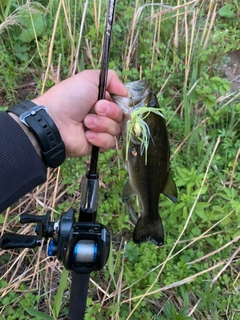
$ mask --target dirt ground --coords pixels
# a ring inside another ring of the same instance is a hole
[[[227,59],[227,63],[223,66],[223,70],[227,79],[231,82],[232,86],[231,87],[231,91],[234,92],[238,91],[240,88],[240,50],[239,50],[232,52],[228,53],[226,57]]]

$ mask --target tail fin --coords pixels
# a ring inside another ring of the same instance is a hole
[[[158,220],[151,223],[145,219],[141,217],[138,220],[134,230],[133,237],[133,241],[137,244],[144,243],[142,242],[150,241],[156,245],[159,246],[163,246],[164,244],[164,232],[160,216]]]

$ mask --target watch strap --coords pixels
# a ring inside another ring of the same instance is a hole
[[[66,156],[65,153],[65,147],[57,127],[52,119],[49,115],[46,106],[38,106],[34,103],[30,101],[25,101],[9,109],[8,112],[11,112],[17,115],[22,123],[26,125],[33,134],[38,142],[41,149],[41,154],[43,161],[47,167],[55,168],[64,162]]]

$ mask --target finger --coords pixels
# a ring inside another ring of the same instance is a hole
[[[106,90],[110,93],[126,96],[127,95],[127,91],[126,89],[119,78],[116,72],[112,70],[109,70],[107,79]],[[94,84],[94,86],[98,86],[99,84],[99,77],[100,71],[98,70],[87,70],[80,72],[78,77],[79,77],[85,81],[88,80]]]
[[[120,122],[122,121],[122,115],[123,117],[122,111],[116,104],[110,101],[106,100],[99,100],[95,105],[95,111],[98,115],[107,117],[115,121]]]
[[[120,129],[120,124],[115,121],[109,118],[101,116],[90,114],[86,116],[84,120],[84,125],[89,129],[92,131],[102,133],[107,133],[113,136],[115,136],[119,134],[121,130]]]
[[[111,70],[109,70],[108,75],[107,81],[107,85],[106,88],[109,93],[125,96],[127,96],[127,91],[123,84],[122,83],[119,78],[115,71]]]
[[[111,135],[107,133],[98,133],[91,131],[86,131],[85,134],[86,138],[90,144],[94,145],[100,148],[100,151],[104,151],[115,146],[115,138]]]

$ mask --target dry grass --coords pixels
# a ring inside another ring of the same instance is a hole
[[[40,3],[34,2],[30,2],[29,0],[29,2],[23,5],[18,7],[15,11],[6,17],[5,16],[5,20],[0,24],[0,34],[4,31],[12,26],[17,25],[21,27],[23,23],[23,19],[26,15],[30,14],[39,13],[41,9],[42,10],[46,10]]]
[[[200,258],[194,255],[188,265],[193,267],[201,261],[206,261],[228,247],[232,246],[232,254],[227,259],[223,259],[197,273],[193,271],[191,276],[186,277],[169,285],[160,287],[156,291],[156,285],[160,282],[160,278],[167,265],[174,257],[181,256],[182,252],[196,244],[200,244],[204,239],[216,236],[215,229],[221,222],[235,214],[234,210],[204,232],[198,237],[191,239],[185,239],[185,231],[189,224],[192,215],[201,195],[201,191],[207,180],[209,170],[214,170],[212,164],[215,154],[220,143],[220,138],[218,138],[206,168],[201,186],[186,220],[184,227],[169,251],[166,260],[150,271],[159,270],[156,278],[150,287],[146,289],[144,294],[137,296],[132,296],[132,287],[142,280],[140,279],[129,286],[124,282],[123,277],[125,262],[126,241],[121,235],[117,242],[117,249],[121,254],[121,271],[115,273],[116,279],[106,283],[101,272],[95,277],[91,279],[91,291],[94,295],[94,302],[100,302],[102,308],[111,308],[116,305],[128,304],[129,308],[129,314],[126,320],[130,319],[138,308],[142,300],[152,304],[160,314],[163,304],[150,296],[160,292],[163,294],[163,301],[173,300],[180,310],[184,303],[175,293],[175,288],[184,284],[188,284],[204,274],[211,274],[211,286],[214,286],[221,275],[230,269],[233,276],[234,281],[228,284],[238,295],[240,288],[239,280],[240,274],[239,263],[240,259],[239,236]],[[207,1],[194,0],[186,2],[181,6],[178,0],[175,7],[167,7],[161,3],[152,5],[152,10],[150,15],[141,20],[141,14],[149,5],[140,5],[141,1],[136,1],[135,11],[127,40],[124,69],[129,69],[137,41],[139,28],[144,21],[148,21],[153,26],[152,55],[157,54],[156,42],[160,40],[160,31],[163,27],[165,19],[175,19],[175,34],[173,34],[173,45],[178,49],[180,32],[184,26],[185,52],[185,77],[184,84],[187,88],[195,44],[198,38],[204,48],[206,47],[216,18],[217,2],[210,1],[203,29],[199,28],[200,8],[205,5]],[[0,259],[4,259],[4,264],[1,263],[0,274],[0,279],[6,279],[9,283],[4,289],[0,289],[0,298],[4,297],[7,293],[13,290],[18,292],[20,286],[23,282],[29,290],[37,291],[41,296],[41,307],[44,312],[51,313],[51,302],[58,288],[58,280],[63,266],[56,259],[46,256],[45,252],[41,250],[23,249],[25,250],[10,250],[6,259],[6,251],[0,251]],[[55,207],[65,199],[69,199],[66,188],[60,181],[60,168],[53,171],[49,170],[47,183],[40,186],[6,211],[3,224],[0,228],[1,234],[6,231],[16,231],[20,234],[29,235],[34,233],[31,225],[21,225],[17,220],[20,214],[30,212],[36,215],[41,215],[50,209],[56,216]],[[60,11],[63,10],[69,38],[71,39],[71,54],[69,66],[69,75],[73,75],[78,69],[79,52],[81,47],[86,46],[82,42],[82,34],[85,22],[85,14],[88,8],[88,1],[85,2],[84,13],[82,19],[80,32],[76,27],[74,20],[69,14],[68,1],[60,0],[57,11],[48,53],[47,64],[42,63],[45,69],[41,92],[45,91],[47,79],[51,79],[56,83],[60,82],[61,57],[59,57],[59,64],[57,70],[52,63],[53,49]],[[6,28],[14,24],[21,25],[20,14],[29,4],[17,10],[7,18],[0,26],[0,33]],[[177,157],[194,131],[205,124],[208,118],[201,120],[177,146],[172,157]],[[103,13],[102,1],[94,1],[94,21],[97,32],[100,24],[100,17]],[[194,295],[189,313],[197,319],[203,319],[201,312],[197,310],[200,301]],[[231,171],[229,188],[235,183],[234,174],[239,161],[240,153],[239,148]],[[93,53],[94,44],[86,42],[87,54],[94,68]],[[176,113],[183,115],[183,100],[176,108]],[[115,320],[120,319],[119,306],[111,319]],[[74,201],[80,202],[81,193],[75,192]],[[76,34],[80,34],[76,46],[74,39]],[[159,89],[161,93],[168,84],[168,77],[163,88]],[[188,96],[196,84],[195,82],[187,94]],[[185,246],[179,250],[178,246],[184,242]],[[114,261],[114,270],[117,269],[117,261]],[[65,295],[67,299],[70,293],[66,291]],[[37,47],[40,57],[41,53],[39,47]],[[4,307],[0,312],[4,315]],[[138,301],[134,306],[131,302]],[[165,17],[165,13],[172,14]],[[143,278],[149,274],[145,273]]]

